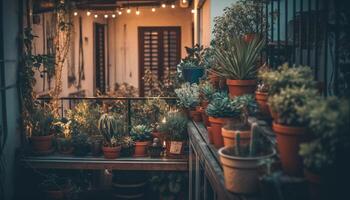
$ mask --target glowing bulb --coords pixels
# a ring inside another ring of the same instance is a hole
[[[192,8],[191,13],[193,13],[194,15],[195,11],[194,8],[193,10]]]
[[[165,125],[166,121],[166,119],[165,116],[162,120],[162,124],[163,122]]]
[[[136,15],[140,15],[140,11],[138,9],[136,12]]]
[[[187,0],[182,0],[182,3],[187,3]]]
[[[74,12],[74,16],[77,16],[78,14],[78,12]]]
[[[166,8],[166,4],[164,3],[160,6],[162,6],[162,8]]]
[[[171,8],[175,8],[175,5],[173,4],[172,3]]]
[[[112,14],[112,18],[115,18],[117,16],[114,14]]]
[[[108,18],[108,15],[106,14],[105,13],[104,18]]]
[[[94,18],[98,18],[98,15],[96,14],[95,13]]]
[[[154,8],[152,8],[152,12],[155,12],[157,10]]]
[[[122,15],[122,11],[118,11],[118,15]]]
[[[89,16],[91,15],[91,12],[89,11],[87,11],[86,15]]]
[[[131,9],[129,7],[127,10],[128,15],[129,14],[131,13]]]

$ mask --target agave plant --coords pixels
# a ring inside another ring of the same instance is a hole
[[[216,61],[217,65],[216,72],[220,75],[228,79],[237,80],[252,80],[257,78],[258,69],[257,62],[261,52],[265,45],[265,40],[259,37],[255,37],[251,42],[245,42],[242,38],[238,37],[227,37],[225,41],[225,47],[221,46],[217,46],[213,49],[214,57]]]

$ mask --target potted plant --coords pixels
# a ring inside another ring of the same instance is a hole
[[[306,117],[305,113],[299,111],[308,104],[307,103],[317,97],[317,90],[303,87],[299,88],[297,87],[291,88],[287,87],[289,88],[282,89],[279,93],[274,95],[269,98],[268,102],[270,106],[272,111],[277,113],[278,117],[274,120],[272,130],[276,133],[277,145],[280,155],[283,170],[289,175],[301,175],[302,171],[302,164],[300,156],[298,155],[299,147],[301,143],[306,141],[308,136],[309,136],[306,124]]]
[[[207,107],[213,96],[213,95],[216,91],[216,90],[212,84],[208,81],[203,81],[199,86],[200,96],[201,106],[197,109],[201,114],[203,122],[204,123],[206,127],[210,126],[208,116],[207,116],[205,111]]]
[[[240,133],[241,141],[243,145],[247,143],[249,143],[251,134],[250,126],[248,123],[248,116],[250,116],[254,115],[257,111],[258,106],[257,105],[253,96],[251,95],[242,95],[244,96],[239,96],[234,98],[232,101],[233,112],[237,114],[237,119],[231,120],[228,121],[227,125],[225,125],[222,129],[222,134],[224,146],[231,146],[235,144],[235,139],[236,133]]]
[[[160,138],[154,138],[152,143],[148,148],[148,152],[150,156],[150,157],[155,158],[157,158],[161,156],[161,153],[163,149],[163,147],[159,139]]]
[[[350,138],[349,134],[350,114],[350,104],[349,100],[342,99],[340,100],[335,97],[330,97],[325,100],[315,100],[310,102],[307,107],[303,109],[303,112],[307,114],[309,122],[308,121],[308,126],[313,136],[312,140],[306,143],[301,144],[299,153],[303,157],[304,169],[304,173],[305,177],[309,183],[310,199],[314,200],[319,199],[332,199],[336,193],[340,198],[342,193],[346,193],[346,190],[340,189],[339,185],[346,184],[348,181],[348,175],[349,164],[347,159],[345,158],[350,150]]]
[[[122,138],[121,151],[120,153],[122,157],[129,157],[133,155],[134,153],[135,143],[133,139],[131,138],[133,137],[127,136],[123,136]]]
[[[230,118],[237,117],[238,115],[234,112],[231,100],[226,92],[218,92],[213,95],[213,98],[209,104],[206,110],[207,115],[209,116],[209,120],[211,127],[212,128],[208,131],[209,137],[209,143],[213,144],[216,148],[221,148],[223,145],[223,140],[221,132],[222,127],[223,127]]]
[[[159,130],[165,134],[166,144],[167,156],[172,156],[183,155],[184,148],[185,144],[185,142],[187,139],[187,125],[188,121],[187,117],[180,113],[176,112],[174,113],[170,113],[166,116],[166,120],[165,122],[160,124],[159,126]]]
[[[147,156],[147,147],[148,147],[151,140],[152,139],[151,134],[152,129],[148,127],[145,125],[137,125],[133,127],[131,131],[131,136],[132,138],[135,142],[135,148],[134,157],[143,157]]]
[[[190,83],[191,84],[195,83],[199,83],[200,78],[202,78],[204,74],[204,68],[201,62],[202,62],[203,50],[203,46],[196,44],[193,48],[187,47],[186,46],[187,57],[181,60],[177,67],[179,73],[183,78],[185,81]]]
[[[53,174],[49,174],[40,184],[39,187],[44,191],[45,197],[46,199],[55,200],[63,200],[67,198],[67,195],[66,197],[69,187],[69,182],[67,179],[63,178],[59,178],[57,175]]]
[[[264,66],[263,66],[259,69],[258,74],[259,84],[258,82],[257,88],[255,94],[255,98],[258,104],[260,112],[262,115],[270,118],[270,113],[269,108],[267,102],[268,98],[269,86],[266,84],[264,79],[263,78],[268,72],[269,74],[270,69],[267,68],[265,64]]]
[[[183,83],[180,88],[174,90],[178,98],[178,105],[183,108],[190,112],[189,113],[189,114],[194,121],[201,121],[201,113],[196,110],[196,108],[199,104],[200,103],[199,96],[199,87],[198,85],[194,83],[195,84]]]
[[[72,140],[72,135],[71,126],[70,128],[71,121],[69,121],[65,118],[62,118],[62,119],[54,123],[54,127],[56,134],[57,148],[58,152],[62,154],[67,155],[71,154],[73,151]]]
[[[240,133],[236,133],[236,138],[234,146],[230,146],[219,149],[220,160],[223,168],[225,185],[226,189],[231,192],[248,194],[257,193],[258,191],[259,180],[258,169],[261,164],[261,161],[265,159],[271,159],[276,153],[271,144],[267,144],[264,139],[258,139],[259,135],[256,131],[252,131],[251,139],[249,144],[245,145],[241,144],[240,137]]]
[[[247,94],[251,94],[255,92],[257,81],[257,73],[258,71],[257,62],[261,52],[265,45],[265,41],[259,37],[255,37],[251,42],[247,43],[242,38],[236,37],[227,37],[225,41],[225,47],[219,46],[214,49],[214,55],[218,66],[216,70],[222,76],[226,78],[226,83],[229,89],[230,95],[232,98],[236,96]]]
[[[72,135],[72,137],[73,153],[76,156],[86,156],[90,151],[90,143],[88,135],[84,133],[80,133],[79,131],[75,131]]]
[[[104,157],[108,159],[114,159],[119,157],[120,156],[121,144],[121,134],[118,129],[119,124],[116,118],[116,117],[111,114],[107,113],[104,113],[100,118],[98,122],[98,128],[100,132],[103,136],[104,140],[102,149],[104,154]]]
[[[54,134],[53,133],[53,125],[54,117],[49,106],[45,104],[43,107],[36,107],[31,114],[29,121],[28,125],[29,123],[28,131],[30,135],[30,138],[32,145],[33,152],[36,154],[48,154],[52,152],[53,152],[53,150],[52,143]]]

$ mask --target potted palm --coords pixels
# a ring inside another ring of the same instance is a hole
[[[45,104],[42,108],[38,107],[34,109],[29,120],[29,124],[28,131],[29,132],[32,145],[33,152],[36,154],[47,154],[52,152],[53,150],[52,143],[54,134],[53,133],[53,121],[54,117],[49,106]]]
[[[234,111],[233,107],[232,102],[227,93],[225,92],[218,92],[213,95],[213,97],[206,110],[207,115],[209,116],[209,120],[211,127],[209,131],[208,132],[209,136],[209,142],[213,144],[216,148],[221,148],[223,145],[223,140],[221,130],[222,128],[230,118],[234,118],[238,116]],[[211,138],[212,140],[211,142],[210,140]]]
[[[258,71],[257,62],[261,52],[265,45],[265,41],[259,37],[255,37],[251,42],[247,43],[242,38],[236,37],[227,37],[225,41],[226,46],[217,46],[214,50],[214,56],[218,66],[216,70],[222,76],[226,78],[226,83],[229,89],[230,97],[240,96],[246,94],[251,94],[255,92],[257,81],[257,73]]]
[[[114,159],[120,156],[121,144],[121,134],[118,129],[119,124],[115,116],[107,113],[104,113],[100,118],[98,122],[98,128],[100,132],[103,136],[104,140],[102,149],[104,154],[104,157],[108,159]]]
[[[300,144],[306,141],[309,136],[307,128],[307,122],[305,113],[301,112],[302,108],[306,106],[308,102],[316,98],[317,98],[317,90],[303,87],[299,88],[297,87],[291,88],[287,87],[287,88],[281,90],[280,93],[274,95],[269,98],[268,102],[273,112],[275,112],[278,114],[278,118],[274,120],[272,130],[276,133],[277,145],[280,155],[283,170],[289,175],[301,175],[302,169],[302,161],[298,153]]]
[[[227,124],[222,128],[222,134],[224,146],[231,146],[235,144],[236,134],[236,133],[240,133],[241,140],[242,144],[249,143],[251,134],[250,126],[248,123],[248,116],[250,116],[254,115],[257,111],[258,107],[253,96],[251,95],[242,95],[244,96],[239,96],[232,99],[232,102],[233,112],[237,114],[237,119],[231,120],[229,120]]]
[[[306,143],[301,144],[299,153],[303,157],[304,169],[304,173],[305,177],[309,183],[310,199],[314,200],[319,199],[330,199],[334,197],[334,194],[341,196],[339,192],[343,191],[338,187],[344,182],[348,182],[347,175],[349,167],[348,161],[345,158],[350,150],[350,138],[349,134],[350,114],[350,104],[349,100],[342,99],[340,100],[335,97],[330,97],[325,100],[315,100],[310,102],[307,107],[303,109],[306,114],[309,121],[308,126],[313,136],[312,140]]]
[[[196,108],[199,104],[200,103],[199,94],[199,87],[198,85],[194,83],[195,84],[183,83],[180,88],[174,90],[178,98],[178,105],[189,112],[189,114],[194,121],[201,121],[201,114]]]
[[[248,194],[257,193],[258,191],[259,180],[258,169],[264,159],[271,159],[275,155],[275,151],[272,147],[272,145],[267,143],[265,139],[259,138],[259,134],[255,131],[253,131],[251,137],[250,144],[242,144],[240,138],[240,133],[237,131],[236,136],[235,144],[232,146],[224,147],[219,150],[220,160],[223,168],[225,185],[226,189],[231,192]]]
[[[187,117],[180,113],[176,112],[174,113],[170,113],[166,116],[166,120],[162,123],[160,123],[159,128],[159,130],[165,134],[166,144],[167,156],[171,156],[182,155],[184,150],[185,142],[187,139],[187,125],[188,121]]]
[[[151,133],[152,129],[145,125],[137,125],[133,127],[131,131],[131,136],[134,141],[135,141],[135,148],[134,157],[143,157],[147,156],[147,148],[149,145],[152,138]]]

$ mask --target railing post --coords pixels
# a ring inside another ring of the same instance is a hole
[[[128,122],[128,131],[130,134],[131,128],[131,100],[129,97],[127,100],[127,108]]]

